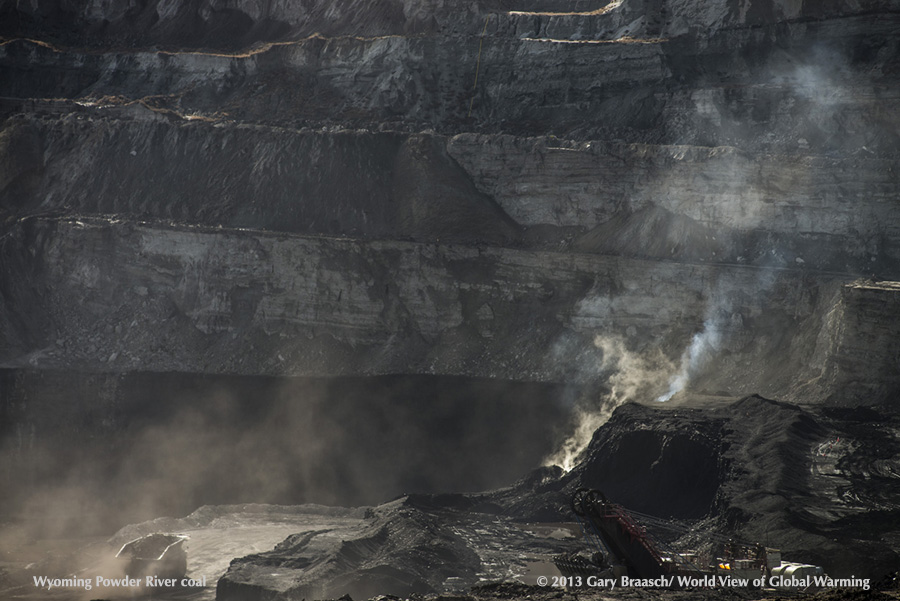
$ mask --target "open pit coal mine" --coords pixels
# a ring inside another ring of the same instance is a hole
[[[0,0],[0,600],[140,599],[246,601],[409,599],[587,601],[614,599],[900,599],[900,0],[529,0]]]

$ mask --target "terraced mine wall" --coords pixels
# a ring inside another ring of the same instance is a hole
[[[551,133],[566,138],[709,146],[737,146],[747,150],[782,149],[792,153],[889,152],[896,147],[898,92],[892,75],[897,53],[896,8],[887,3],[859,13],[845,6],[841,19],[799,19],[662,36],[646,30],[654,27],[635,21],[629,32],[614,27],[604,35],[566,26],[554,34],[510,31],[503,25],[521,17],[485,6],[478,22],[465,22],[465,9],[454,14],[455,25],[437,31],[397,34],[386,24],[382,35],[364,34],[350,25],[343,33],[294,37],[226,52],[190,44],[170,49],[108,47],[106,51],[10,36],[0,49],[5,96],[20,98],[79,98],[86,101],[137,100],[180,114],[299,125],[415,131],[512,133],[525,136]],[[616,8],[635,9],[630,2]]]
[[[810,353],[808,336],[817,336],[843,277],[783,270],[642,260],[596,255],[282,235],[215,229],[164,227],[112,221],[39,219],[28,222],[4,241],[4,257],[17,276],[5,284],[7,338],[18,343],[7,348],[6,363],[48,367],[79,365],[84,369],[174,371],[279,375],[427,373],[553,382],[587,381],[602,371],[604,356],[598,337],[619,337],[635,351],[679,352],[683,342],[713,318],[723,324],[722,361],[759,360],[760,370],[743,374],[741,385],[777,392],[792,382],[790,370],[775,378],[788,360],[801,367]],[[764,359],[778,352],[784,356],[776,371],[767,371]],[[34,323],[16,321],[22,306],[29,306]]]
[[[886,398],[894,398],[900,386],[900,349],[897,336],[897,321],[893,318],[897,313],[900,288],[896,282],[867,282],[863,281],[843,287],[840,301],[834,310],[838,327],[831,332],[832,340],[822,379],[825,384],[824,389],[838,391],[847,399],[853,399],[860,405],[873,404],[885,399],[885,392],[890,391]],[[882,374],[874,378],[860,374]]]
[[[9,118],[0,137],[0,149],[6,149],[6,215],[62,211],[206,225],[348,236],[507,245],[667,259],[814,269],[888,278],[900,277],[900,227],[893,201],[900,161],[893,157],[756,154],[732,147],[666,146],[601,142],[573,142],[551,137],[461,134],[456,136],[348,131],[334,133],[254,125],[200,123],[163,117],[143,106],[85,109],[69,103],[58,110],[73,110],[64,118],[52,115]]]
[[[122,382],[220,382],[267,390],[277,378],[463,378],[537,388],[551,407],[585,406],[600,413],[625,400],[654,401],[680,378],[689,391],[725,396],[757,392],[785,401],[842,406],[897,403],[896,295],[900,269],[900,223],[896,210],[900,139],[898,2],[695,2],[687,0],[565,3],[557,0],[449,2],[248,3],[147,2],[134,8],[0,0],[0,360],[7,384],[4,443],[23,450],[46,404],[70,403],[68,416],[98,415],[82,436],[109,433],[105,420],[117,414],[94,403],[126,404],[136,412],[171,407]],[[542,425],[570,427],[569,417],[550,411],[531,416]],[[7,466],[40,459],[37,450],[14,456]],[[490,387],[471,394],[483,403]]]

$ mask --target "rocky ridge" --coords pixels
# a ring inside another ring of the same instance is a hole
[[[580,486],[598,489],[633,512],[668,518],[668,525],[656,520],[644,523],[652,534],[676,549],[710,549],[730,538],[781,548],[787,560],[819,564],[833,577],[855,577],[879,581],[896,566],[897,506],[894,500],[900,481],[892,467],[898,462],[897,414],[870,410],[843,411],[808,409],[753,396],[738,400],[720,400],[715,408],[658,408],[630,404],[619,407],[607,423],[596,432],[580,463],[568,475],[549,468],[538,470],[509,489],[473,495],[409,496],[376,508],[357,539],[324,548],[307,535],[290,538],[270,552],[235,560],[219,582],[217,599],[287,599],[294,595],[328,596],[351,590],[362,595],[446,592],[460,584],[471,585],[477,572],[500,581],[523,571],[522,562],[546,561],[551,554],[588,548],[586,540],[542,540],[534,534],[537,524],[575,522],[568,500]],[[510,518],[533,535],[523,540]],[[504,557],[502,550],[518,549],[519,557]],[[352,588],[363,583],[377,583],[373,589]],[[766,595],[763,591],[737,591],[746,594]],[[276,579],[268,575],[274,567],[280,570]],[[426,547],[409,554],[424,540]],[[476,553],[462,558],[462,549]],[[314,594],[309,587],[325,587]]]
[[[542,2],[418,6],[385,2],[351,8],[270,3],[227,6],[149,3],[142,9],[6,4],[8,30],[0,61],[5,83],[3,218],[13,230],[30,214],[109,215],[124,222],[162,222],[355,238],[538,249],[682,262],[796,268],[801,279],[825,271],[844,279],[896,277],[898,226],[891,206],[896,179],[896,87],[892,29],[896,6],[886,1],[857,7],[765,6],[760,2],[714,10],[685,3],[614,2],[605,6]],[[26,336],[6,358],[11,365],[45,347]],[[691,334],[683,328],[670,336],[683,340],[661,350],[674,360]],[[64,13],[74,18],[75,37],[53,27]],[[252,23],[242,36],[221,20]],[[23,320],[11,300],[3,321]],[[174,283],[165,296],[183,296]],[[708,305],[715,288],[700,292]],[[198,36],[178,38],[188,27]],[[319,369],[300,363],[297,372]],[[574,295],[567,304],[590,301]],[[136,47],[116,45],[127,37]]]

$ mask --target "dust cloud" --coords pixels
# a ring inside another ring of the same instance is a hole
[[[567,417],[556,398],[570,393],[561,385],[422,376],[396,376],[319,379],[146,374],[110,375],[57,374],[52,378],[33,372],[20,376],[17,385],[4,391],[5,408],[20,407],[0,439],[0,505],[3,509],[0,543],[8,550],[34,540],[108,535],[126,524],[164,516],[183,516],[206,504],[272,503],[276,504],[375,505],[405,493],[485,490],[513,483],[551,451],[556,433]]]

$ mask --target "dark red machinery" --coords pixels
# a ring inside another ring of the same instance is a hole
[[[631,577],[638,578],[655,579],[661,576],[696,573],[697,569],[683,562],[679,557],[663,554],[655,540],[647,533],[646,529],[635,521],[624,507],[609,501],[601,491],[580,488],[572,497],[572,508],[576,515],[586,521],[585,527],[588,534],[594,534],[610,556],[609,560],[624,566]]]

